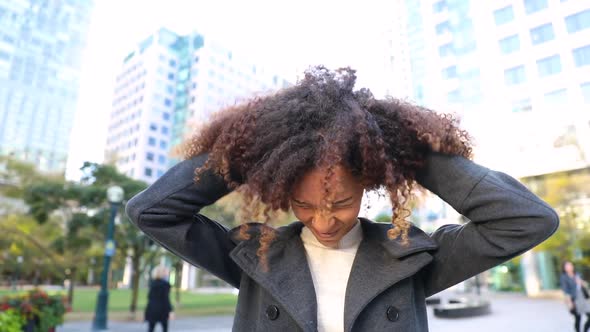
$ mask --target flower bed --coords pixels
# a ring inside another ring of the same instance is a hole
[[[50,332],[55,330],[55,327],[62,324],[66,310],[66,299],[60,295],[50,295],[38,289],[35,289],[23,294],[5,297],[0,300],[0,331],[18,332],[22,331],[29,332]]]

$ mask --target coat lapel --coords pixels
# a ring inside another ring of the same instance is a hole
[[[305,331],[317,331],[317,308],[315,292],[303,244],[299,236],[303,225],[297,222],[277,230],[277,237],[272,243],[267,253],[268,265],[268,272],[264,271],[256,254],[258,247],[258,234],[261,227],[267,227],[260,224],[252,224],[250,232],[253,236],[248,240],[243,241],[235,240],[238,244],[230,254],[231,258],[238,264],[243,271],[271,294],[299,325]],[[237,230],[234,230],[232,237],[236,240]]]
[[[391,225],[374,223],[366,219],[361,219],[364,237],[360,245],[353,263],[347,286],[345,301],[344,326],[346,331],[351,331],[355,321],[363,309],[378,295],[398,282],[414,274],[432,260],[432,256],[422,251],[437,249],[437,245],[431,238],[416,227],[412,227],[409,234],[410,238],[408,246],[403,246],[398,241],[388,239],[386,234]]]

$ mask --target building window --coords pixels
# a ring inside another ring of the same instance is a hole
[[[166,149],[167,145],[167,143],[165,141],[161,140],[159,146],[161,147],[159,148]]]
[[[173,86],[169,85],[167,85],[166,88],[167,92],[171,94],[175,93],[174,92],[174,90]]]
[[[148,177],[151,177],[152,175],[152,169],[150,168],[145,168],[144,171],[144,175]]]
[[[526,14],[531,14],[547,8],[548,6],[548,1],[546,0],[524,0],[524,5]]]
[[[574,58],[574,62],[576,66],[576,67],[587,66],[585,65],[590,65],[590,45],[588,45],[583,47],[575,49],[572,52]]]
[[[170,114],[166,112],[163,112],[162,116],[163,118],[163,120],[168,121],[170,118]]]
[[[530,30],[531,40],[533,45],[535,45],[549,41],[554,39],[555,37],[553,28],[551,23],[548,23],[534,28]]]
[[[513,35],[499,40],[499,43],[500,49],[503,54],[507,54],[518,51],[520,48],[520,43],[519,36],[517,35]]]
[[[157,169],[157,176],[158,178],[162,176],[163,176],[164,172],[164,171],[159,169],[158,171]]]
[[[166,159],[164,155],[159,155],[158,158],[158,163],[162,165],[164,165],[166,163]]]
[[[544,96],[544,100],[545,104],[566,104],[568,98],[567,93],[567,89],[562,89],[554,91],[545,94]]]
[[[168,128],[169,127],[163,126],[161,128],[161,133],[165,135],[167,135],[169,131]]]
[[[512,6],[510,5],[494,11],[494,18],[496,25],[501,25],[509,22],[513,20],[514,20],[514,12]]]
[[[587,83],[582,83],[580,86],[582,92],[584,103],[589,104],[590,104],[590,82],[585,82]]]
[[[512,112],[527,112],[532,110],[532,104],[530,98],[522,99],[522,100],[514,101],[512,104]]]
[[[458,90],[453,90],[447,94],[447,101],[451,103],[455,103],[460,101],[460,91]]]
[[[156,139],[153,137],[149,137],[148,140],[148,145],[153,146],[157,145],[156,144]]]
[[[442,70],[442,75],[444,79],[449,79],[456,78],[457,76],[457,67],[454,65],[453,65]]]
[[[449,21],[447,21],[437,24],[435,28],[436,32],[437,35],[441,35],[447,32],[450,32],[451,29]]]
[[[590,9],[568,16],[565,19],[566,27],[569,34],[574,33],[585,29],[590,28]]]
[[[151,125],[150,123],[150,127],[149,127],[151,131],[156,131],[157,129],[157,125],[152,123]]]
[[[167,77],[169,81],[170,80],[174,80],[174,76],[175,77],[173,73],[168,73]]]
[[[147,152],[146,155],[146,160],[150,161],[154,161],[154,154],[151,152]]]
[[[507,69],[504,70],[504,74],[505,84],[509,86],[511,85],[515,85],[524,83],[526,80],[526,75],[525,68],[524,64],[519,66]]]
[[[11,56],[10,53],[0,50],[0,60],[6,60],[6,61],[10,59]]]
[[[169,61],[169,65],[172,67],[175,67],[176,65],[176,61],[174,59],[170,59]]]
[[[561,65],[560,56],[557,54],[552,56],[540,59],[536,61],[539,74],[539,77],[543,77],[553,75],[561,72]]]
[[[433,5],[433,9],[434,13],[439,13],[447,9],[447,5],[446,0],[442,0],[435,2]]]
[[[439,48],[439,53],[440,57],[445,57],[453,54],[453,47],[451,43],[446,43],[448,44],[441,45]]]
[[[164,101],[165,106],[169,107],[170,105],[171,107],[172,103],[170,99],[166,98]]]

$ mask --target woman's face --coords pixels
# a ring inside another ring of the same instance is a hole
[[[359,181],[345,167],[337,166],[329,182],[331,194],[327,198],[323,184],[327,170],[322,168],[312,170],[303,176],[295,185],[291,198],[291,207],[296,217],[308,227],[320,243],[329,247],[336,248],[342,238],[357,222],[364,190]]]
[[[575,273],[574,272],[574,267],[572,263],[570,262],[566,262],[564,265],[564,269],[566,273],[571,274]]]

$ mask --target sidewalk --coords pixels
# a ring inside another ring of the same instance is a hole
[[[441,319],[434,317],[432,308],[428,307],[429,325],[431,332],[513,332],[566,332],[573,331],[573,320],[565,309],[565,305],[560,300],[540,299],[531,299],[519,294],[492,294],[487,297],[491,300],[492,313],[486,316],[472,318],[452,319]],[[177,332],[202,331],[207,332],[224,332],[231,331],[233,316],[216,316],[214,317],[180,318],[170,322],[170,332]],[[139,322],[109,322],[110,332],[147,332],[147,325]],[[58,328],[58,332],[76,332],[91,331],[91,322],[72,322]]]
[[[461,332],[465,331],[490,332],[558,332],[566,332],[573,331],[573,319],[567,311],[563,301],[550,299],[532,299],[520,294],[503,294],[491,293],[487,298],[491,300],[491,314],[479,317],[456,319],[442,319],[434,317],[432,308],[428,308],[429,323],[430,331],[435,332]]]

